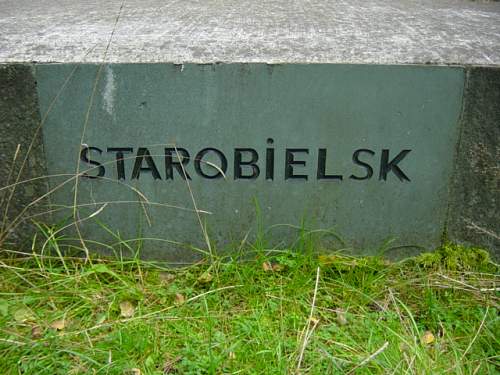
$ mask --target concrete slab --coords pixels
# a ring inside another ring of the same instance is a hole
[[[454,0],[334,0],[309,0],[299,1],[277,0],[250,1],[136,0],[85,0],[37,0],[1,0],[0,5],[0,62],[112,62],[116,63],[139,62],[209,63],[220,62],[402,64],[466,64],[489,65],[500,64],[500,2]]]

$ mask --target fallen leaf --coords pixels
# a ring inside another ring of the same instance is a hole
[[[211,282],[213,278],[212,273],[211,275],[208,271],[203,273],[197,278],[198,282],[205,284]]]
[[[397,346],[399,346],[399,350],[402,352],[406,352],[410,350],[409,346],[408,345],[404,343],[401,343]]]
[[[341,309],[337,309],[336,312],[336,319],[338,324],[343,326],[348,324],[347,318],[346,317],[346,313],[345,311]]]
[[[267,262],[263,262],[262,267],[265,272],[269,272],[271,271],[272,273],[273,269],[273,268],[270,262],[266,261]]]
[[[37,325],[36,325],[32,327],[31,331],[31,335],[33,339],[37,339],[41,337],[43,333],[43,331],[41,327]]]
[[[435,337],[431,331],[427,331],[422,335],[421,340],[424,345],[428,345],[434,342],[435,341]]]
[[[125,318],[129,318],[133,316],[135,311],[135,308],[133,304],[129,301],[122,301],[120,304],[120,315]]]
[[[105,321],[107,317],[108,316],[104,313],[100,313],[102,314],[97,315],[97,319],[95,323],[95,324],[99,325],[105,322]]]
[[[3,299],[0,299],[0,315],[5,316],[8,314],[8,309],[9,305],[7,301]]]
[[[284,266],[278,263],[272,265],[272,270],[276,272],[280,272],[284,270]]]
[[[175,279],[175,275],[171,273],[164,272],[160,272],[159,277],[162,282],[166,283],[170,283],[174,281]]]
[[[184,304],[186,300],[185,296],[179,293],[178,292],[175,296],[175,304],[180,305]]]
[[[318,258],[319,263],[324,264],[322,265],[327,265],[335,263],[338,259],[338,257],[334,255],[319,255]]]
[[[19,323],[23,323],[29,320],[33,320],[33,315],[31,311],[29,309],[22,307],[15,311],[13,315],[14,315],[14,319]]]
[[[66,322],[64,318],[63,319],[59,319],[54,321],[50,324],[50,327],[57,330],[62,330],[65,328],[66,324]]]

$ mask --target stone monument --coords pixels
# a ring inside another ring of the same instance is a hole
[[[312,1],[299,8],[285,1],[214,3],[193,3],[121,1],[89,2],[67,1],[65,7],[49,2],[8,1],[2,3],[0,54],[0,118],[4,230],[5,241],[21,239],[31,221],[40,219],[66,227],[67,241],[79,244],[80,235],[95,250],[120,241],[141,247],[141,256],[189,263],[207,248],[207,241],[221,249],[234,249],[235,244],[264,235],[272,246],[290,245],[299,230],[315,230],[327,246],[358,252],[375,252],[384,246],[390,256],[398,257],[438,245],[444,237],[498,251],[500,94],[500,4],[453,1],[403,1],[388,6],[385,2]]]

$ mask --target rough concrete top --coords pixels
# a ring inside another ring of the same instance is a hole
[[[247,0],[105,0],[0,0],[0,62],[184,62],[207,63],[215,62],[316,63],[360,63],[399,64],[418,63],[500,65],[500,2],[453,0]]]

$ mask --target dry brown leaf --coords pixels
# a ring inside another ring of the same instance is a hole
[[[434,342],[435,341],[435,337],[431,331],[427,331],[422,335],[421,340],[424,345],[428,345]]]
[[[318,256],[318,259],[321,264],[326,265],[332,264],[338,261],[338,257],[334,255],[328,255],[324,254]]]
[[[64,318],[63,319],[59,319],[54,321],[50,324],[50,327],[57,330],[62,330],[65,328],[66,324],[66,322]]]
[[[186,300],[185,296],[179,293],[178,292],[175,296],[175,304],[180,305],[184,304]]]
[[[280,264],[277,263],[272,265],[272,270],[276,272],[280,272],[284,270],[284,266]]]
[[[336,319],[338,324],[343,326],[348,324],[347,318],[346,317],[346,313],[345,311],[341,309],[337,309],[336,312]]]
[[[161,281],[168,284],[169,283],[173,282],[175,279],[175,275],[171,273],[164,272],[160,272],[159,277]]]
[[[197,278],[198,282],[205,284],[211,282],[213,278],[212,273],[211,275],[208,271],[206,272],[205,272]]]
[[[31,331],[31,335],[33,339],[37,339],[41,337],[42,337],[43,331],[41,327],[37,325],[36,325],[32,327]]]
[[[268,272],[273,271],[273,267],[271,263],[267,261],[265,262],[263,262],[262,267],[264,271]]]
[[[135,306],[129,301],[122,301],[120,304],[120,315],[125,318],[128,318],[133,317],[133,316],[135,312]]]

